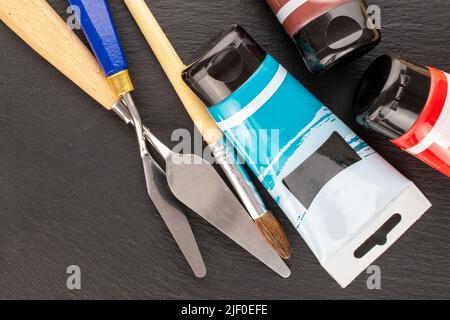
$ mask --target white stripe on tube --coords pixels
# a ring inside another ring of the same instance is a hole
[[[285,4],[279,11],[277,14],[278,21],[279,20],[282,25],[285,21],[295,10],[308,1],[309,0],[291,0]]]
[[[279,65],[279,67],[275,75],[265,88],[247,105],[243,108],[234,114],[230,117],[222,121],[217,123],[218,125],[223,131],[228,130],[240,124],[250,117],[268,101],[278,90],[284,81],[287,75],[287,70],[283,66]]]
[[[442,112],[433,128],[430,131],[417,145],[406,150],[410,153],[416,155],[421,153],[428,149],[432,144],[437,144],[445,148],[450,148],[450,92],[448,92],[444,106]],[[448,89],[450,90],[450,74],[445,74],[447,79]]]

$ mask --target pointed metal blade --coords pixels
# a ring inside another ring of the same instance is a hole
[[[180,203],[174,197],[168,185],[165,173],[159,166],[149,155],[142,158],[143,162],[148,193],[154,204],[172,235],[193,271],[196,277],[203,278],[206,274],[206,268],[189,223],[184,213]]]
[[[199,157],[191,155],[174,155],[169,159],[167,159],[166,172],[167,180],[174,195],[182,202],[205,219],[207,221],[281,276],[285,278],[290,277],[290,270],[274,249],[270,247],[258,232],[254,223],[244,208],[218,174],[211,164]]]

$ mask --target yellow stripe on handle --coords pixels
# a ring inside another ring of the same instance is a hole
[[[183,63],[155,18],[146,4],[143,0],[124,0],[124,1],[158,60],[187,111],[208,144],[213,144],[223,137],[222,133],[215,122],[209,114],[204,104],[183,81],[181,75],[185,67]]]
[[[103,73],[97,61],[91,52],[46,1],[42,0],[0,0],[0,17],[2,21],[39,54],[83,90],[107,109],[111,109],[118,99],[114,93]]]

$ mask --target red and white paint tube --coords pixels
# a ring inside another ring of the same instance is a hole
[[[369,17],[365,1],[361,0],[267,0],[267,2],[288,34],[297,46],[309,70],[314,73],[322,72],[341,62],[349,61],[362,55],[374,48],[381,41],[381,35]]]
[[[387,136],[397,146],[415,156],[437,170],[450,177],[450,92],[449,87],[450,75],[432,67],[426,68],[418,66],[388,55],[384,55],[375,60],[366,72],[359,85],[354,102],[354,109],[357,121],[364,126]]]

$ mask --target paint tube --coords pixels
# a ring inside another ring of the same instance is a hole
[[[272,57],[264,52],[240,26],[232,26],[215,39],[183,73],[183,79],[206,104],[210,113],[241,156],[273,197],[322,264],[342,287],[346,286],[390,246],[430,207],[430,203],[414,184],[403,176],[384,160],[309,92]]]
[[[363,55],[377,46],[381,39],[381,34],[369,16],[366,3],[361,0],[267,0],[267,2],[299,50],[306,64],[310,71],[316,73],[324,71],[339,63],[349,61]]]
[[[354,110],[357,121],[365,127],[380,133],[390,138],[394,144],[450,177],[450,96],[449,85],[450,75],[437,69],[420,67],[392,56],[384,55],[374,61],[363,76],[357,90],[354,101]]]

